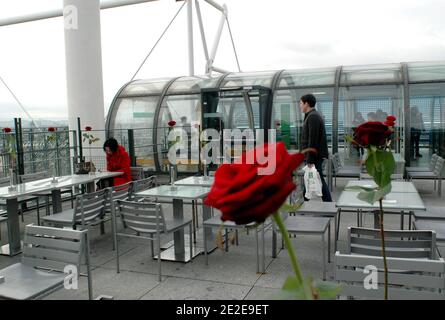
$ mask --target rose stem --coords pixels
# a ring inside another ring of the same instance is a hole
[[[388,272],[386,256],[385,244],[384,227],[384,218],[382,202],[382,197],[380,200],[379,198],[380,212],[380,223],[381,241],[382,253],[384,265],[384,299],[388,301]]]
[[[287,230],[285,227],[282,219],[280,213],[276,212],[273,216],[275,221],[277,224],[279,228],[285,243],[291,262],[293,268],[298,281],[301,285],[303,288],[303,280],[299,265],[298,264],[297,258],[294,251],[292,243],[290,240]]]

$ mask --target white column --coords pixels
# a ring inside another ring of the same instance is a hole
[[[105,126],[104,111],[103,84],[101,45],[100,4],[100,0],[64,0],[65,44],[67,87],[67,94],[69,125],[71,130],[77,130],[77,117],[80,117],[82,127],[90,126],[95,130],[103,130]],[[99,145],[103,143],[104,135],[95,133],[100,139]]]
[[[194,55],[193,34],[193,4],[193,0],[187,0],[187,4],[188,30],[188,48],[189,68],[189,75],[192,76],[194,75]]]

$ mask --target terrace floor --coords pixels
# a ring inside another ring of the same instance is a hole
[[[150,244],[138,240],[125,239],[120,242],[120,251],[121,273],[116,273],[116,262],[115,253],[112,249],[112,239],[108,222],[105,235],[100,235],[99,228],[91,229],[91,253],[93,268],[93,291],[94,297],[101,295],[112,296],[116,299],[147,299],[151,300],[164,299],[234,299],[238,300],[271,299],[278,293],[287,276],[293,274],[286,250],[280,250],[277,258],[271,259],[271,231],[266,232],[266,273],[256,274],[255,241],[253,233],[239,232],[239,246],[231,245],[228,252],[217,249],[209,255],[209,265],[205,266],[204,255],[197,256],[192,262],[186,263],[162,262],[163,281],[158,283],[157,268],[157,261],[150,258]],[[292,239],[304,275],[321,279],[322,271],[321,240],[319,236],[298,236]],[[416,181],[415,184],[427,206],[445,206],[445,199],[433,191],[433,181]],[[65,299],[69,300],[88,299],[86,278],[81,277],[78,290],[58,290],[44,299]],[[343,251],[346,245],[346,227],[356,225],[356,215],[352,213],[344,213],[342,215],[338,250]],[[389,215],[385,217],[385,229],[399,229],[399,215]],[[0,256],[0,269],[19,261],[21,255],[13,257]],[[348,179],[337,179],[337,186],[333,193],[333,199],[337,199]],[[25,214],[25,224],[36,223],[36,213],[32,211]],[[371,215],[364,215],[364,226],[373,227],[373,219]],[[2,235],[1,244],[5,244],[7,236],[6,225],[2,223]],[[333,278],[333,262],[328,265],[328,280]],[[166,214],[171,214],[171,205],[163,205]],[[185,206],[186,214],[191,216],[191,206]],[[64,208],[70,206],[70,202],[64,202]],[[164,237],[164,242],[170,241],[171,237]],[[442,247],[441,254],[445,253]]]

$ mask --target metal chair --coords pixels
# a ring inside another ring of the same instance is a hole
[[[402,300],[445,300],[444,292],[445,288],[444,282],[445,272],[445,261],[441,258],[436,260],[409,258],[403,258],[387,257],[388,273],[388,298]],[[341,284],[342,288],[341,295],[347,296],[353,298],[384,299],[384,288],[383,257],[343,254],[336,252],[335,257],[335,279]],[[370,272],[376,275],[372,278],[378,283],[370,283]],[[400,274],[400,270],[408,270],[409,272]],[[370,287],[363,285],[368,283]],[[364,272],[367,268],[368,272]]]
[[[406,171],[409,172],[433,172],[437,161],[440,156],[436,154],[433,154],[432,156],[428,167],[406,167]]]
[[[74,209],[65,210],[60,213],[53,214],[42,218],[42,222],[46,224],[50,224],[56,227],[71,227],[76,230],[78,226],[83,230],[88,228],[89,226],[93,226],[111,219],[105,215],[105,211],[106,205],[109,200],[110,189],[104,189],[93,193],[87,193],[76,197],[76,200],[74,204]],[[103,230],[101,230],[102,234]]]
[[[131,200],[135,197],[135,193],[150,189],[157,186],[157,177],[155,176],[150,176],[150,177],[143,179],[137,180],[133,180],[132,185],[132,189],[130,197]]]
[[[143,167],[130,167],[131,171],[131,173],[132,181],[136,181],[139,180],[144,179],[144,172]]]
[[[89,299],[93,298],[88,236],[86,230],[83,231],[28,225],[25,228],[23,254],[21,262],[12,265],[0,270],[0,277],[4,277],[4,282],[0,284],[0,297],[8,299],[33,299],[40,298],[61,288],[67,280],[67,277],[79,278],[82,256],[84,257],[87,270]]]
[[[216,216],[211,218],[204,221],[202,225],[204,230],[203,231],[204,252],[205,256],[205,264],[208,265],[208,253],[207,255],[208,247],[208,240],[206,236],[206,228],[221,228],[225,230],[225,249],[226,253],[228,250],[229,234],[229,230],[236,230],[235,238],[238,245],[238,230],[248,230],[254,229],[255,233],[255,241],[256,263],[256,273],[261,272],[265,273],[265,244],[264,235],[265,227],[264,223],[260,224],[253,223],[245,224],[237,224],[232,221],[222,221],[220,216]],[[262,267],[260,271],[259,244],[258,234],[261,230],[262,242]]]
[[[116,262],[117,272],[120,273],[118,238],[123,237],[145,239],[150,240],[151,250],[151,257],[155,255],[153,242],[156,241],[157,245],[158,261],[159,281],[161,281],[161,253],[160,244],[161,234],[169,234],[189,226],[190,235],[192,234],[191,219],[180,219],[166,220],[163,213],[161,205],[157,203],[151,203],[117,200],[116,205],[112,205],[113,235],[114,243],[116,250]],[[135,234],[121,233],[117,232],[117,215],[118,213],[123,221],[132,232],[133,230]],[[192,241],[189,241],[190,259],[193,257],[193,248]]]
[[[342,165],[339,157],[338,153],[334,153],[332,157],[333,172],[334,180],[334,184],[336,187],[336,181],[337,177],[358,178],[360,177],[361,170],[361,166],[349,166],[347,167]]]
[[[442,171],[444,166],[445,161],[442,157],[438,157],[433,171],[419,172],[409,172],[408,171],[407,176],[409,180],[418,179],[433,179],[434,181],[434,189],[436,189],[436,181],[438,184],[438,195],[441,196]]]
[[[385,230],[385,244],[387,257],[424,259],[436,259],[436,233],[428,230]],[[367,228],[348,227],[348,233],[346,253],[351,254],[374,256],[381,256],[381,241],[380,230]]]
[[[326,278],[327,268],[326,260],[325,239],[325,235],[327,230],[328,238],[328,251],[327,249],[328,264],[330,261],[331,235],[330,222],[330,218],[326,217],[293,216],[289,216],[285,213],[281,215],[287,216],[284,220],[284,224],[288,232],[289,236],[294,235],[320,235],[322,242],[322,250],[323,272],[323,280],[327,279]],[[274,232],[278,231],[278,228],[274,227]],[[284,248],[284,241],[282,241],[282,248]]]

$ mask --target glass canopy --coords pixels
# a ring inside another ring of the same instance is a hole
[[[396,128],[397,141],[393,146],[394,150],[404,156],[407,166],[426,166],[434,152],[445,157],[445,61],[400,63],[291,70],[228,73],[214,77],[201,76],[139,80],[128,83],[117,94],[108,112],[107,127],[109,134],[116,137],[125,136],[119,131],[134,130],[134,145],[137,164],[159,171],[167,171],[166,160],[168,122],[173,120],[186,131],[189,139],[199,136],[202,120],[202,93],[206,90],[248,90],[255,86],[266,88],[270,94],[270,103],[261,108],[255,97],[242,96],[220,99],[216,110],[224,116],[224,121],[228,127],[274,129],[278,140],[284,141],[289,149],[299,149],[300,135],[304,117],[299,108],[300,97],[308,92],[314,94],[317,100],[317,108],[324,118],[330,151],[341,155],[344,162],[356,163],[360,153],[344,139],[360,123],[371,119],[383,120],[386,115],[392,114],[397,117]],[[196,172],[198,163],[189,159],[179,169],[183,171]],[[190,149],[199,151],[199,144],[191,144]]]

